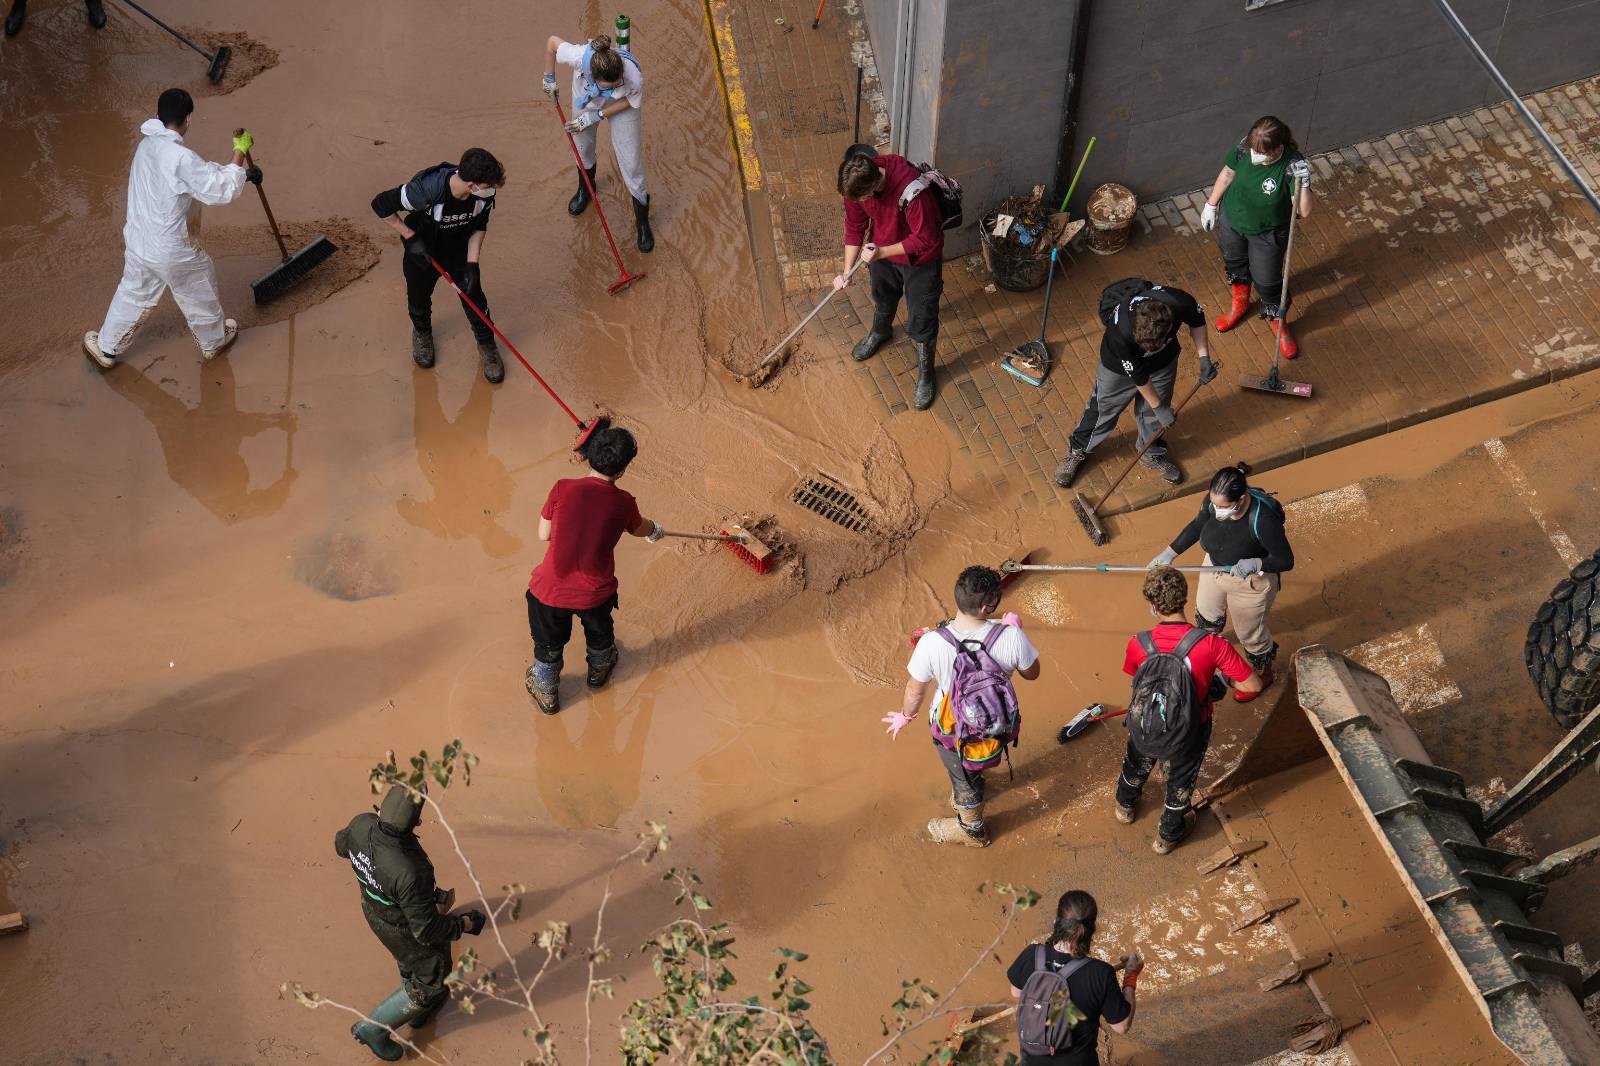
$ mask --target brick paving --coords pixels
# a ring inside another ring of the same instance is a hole
[[[1311,400],[1272,396],[1237,388],[1238,375],[1266,371],[1272,335],[1258,319],[1210,340],[1223,374],[1195,397],[1169,435],[1171,451],[1189,478],[1172,488],[1139,466],[1103,509],[1112,514],[1199,489],[1215,468],[1243,459],[1260,471],[1600,365],[1600,224],[1581,197],[1562,181],[1508,106],[1499,105],[1312,157],[1315,209],[1296,234],[1292,322],[1302,357],[1285,365],[1286,375],[1315,386]],[[998,368],[1000,354],[1038,334],[1044,290],[1021,294],[994,289],[978,255],[946,262],[938,398],[932,411],[977,473],[1029,506],[1055,507],[1071,497],[1050,478],[1092,385],[1101,328],[1094,314],[1101,287],[1133,274],[1190,290],[1214,315],[1227,293],[1214,240],[1198,226],[1203,190],[1144,205],[1128,249],[1102,258],[1076,244],[1058,265],[1047,340],[1056,364],[1043,389],[1028,387]],[[811,308],[836,270],[842,228],[833,181],[840,152],[850,141],[856,64],[867,70],[862,140],[882,141],[881,96],[866,36],[846,5],[830,8],[821,28],[776,25],[769,4],[724,7],[739,48],[755,146],[766,179],[786,300],[795,315]],[[1600,175],[1600,79],[1589,79],[1532,96],[1529,104],[1593,186]],[[908,342],[898,339],[850,374],[890,417],[924,417],[908,408],[915,366]],[[812,324],[811,344],[845,353],[871,314],[866,285],[859,281]],[[1132,414],[1091,460],[1075,487],[1096,498],[1133,456]],[[1195,364],[1186,340],[1178,395],[1186,391]],[[968,204],[969,219],[990,205]]]

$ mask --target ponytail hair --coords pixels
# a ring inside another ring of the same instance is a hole
[[[624,76],[624,62],[619,52],[614,48],[612,38],[604,34],[593,37],[589,42],[592,52],[589,75],[594,80],[612,83],[621,81]]]
[[[1251,126],[1246,138],[1247,147],[1257,152],[1270,155],[1282,147],[1292,156],[1298,153],[1298,148],[1290,129],[1284,122],[1275,116],[1269,115],[1260,118]]]
[[[1217,471],[1210,483],[1209,493],[1219,496],[1230,505],[1245,498],[1250,488],[1246,476],[1250,470],[1249,465],[1241,461],[1233,466],[1225,467]]]
[[[882,171],[873,159],[866,155],[851,153],[841,162],[838,173],[837,189],[840,195],[852,200],[861,200],[873,193],[882,177]]]
[[[1069,955],[1080,958],[1088,955],[1095,931],[1097,916],[1097,905],[1092,895],[1080,890],[1070,890],[1059,898],[1055,919],[1050,934],[1051,945],[1066,944]]]

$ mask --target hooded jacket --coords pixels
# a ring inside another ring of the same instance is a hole
[[[905,254],[885,261],[916,265],[942,260],[944,239],[941,214],[936,194],[929,188],[922,189],[901,209],[900,200],[907,186],[920,177],[922,173],[903,157],[879,153],[874,160],[885,174],[884,188],[860,201],[844,198],[845,230],[845,245],[861,246],[871,223],[871,241],[880,248],[904,242]]]
[[[362,895],[363,909],[371,919],[408,928],[412,936],[423,945],[438,945],[460,938],[464,926],[459,918],[440,914],[434,898],[435,883],[434,868],[414,833],[380,823],[379,815],[363,812],[335,835],[335,853],[351,862]]]
[[[200,250],[189,234],[189,222],[195,203],[218,205],[230,203],[239,197],[247,180],[244,167],[206,161],[184,144],[182,137],[156,119],[146,120],[139,129],[143,137],[135,152],[128,181],[127,215],[123,233],[127,250],[146,261],[160,264],[194,257]]]

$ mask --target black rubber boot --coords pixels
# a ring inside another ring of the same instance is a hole
[[[650,253],[654,247],[654,240],[649,217],[649,197],[647,193],[646,199],[642,202],[636,199],[633,200],[634,211],[637,231],[637,247],[641,253]]]
[[[434,339],[431,332],[414,329],[412,343],[412,353],[414,361],[419,368],[430,369],[435,365],[435,352]]]
[[[602,652],[587,654],[587,686],[594,689],[602,688],[608,681],[619,659],[618,649],[614,646]]]
[[[395,1028],[427,1012],[415,1005],[403,987],[392,993],[367,1015],[373,1022],[361,1021],[352,1026],[351,1031],[354,1038],[368,1047],[379,1059],[392,1062],[401,1060],[404,1056],[404,1047],[393,1040],[388,1029],[382,1026]]]
[[[920,411],[924,411],[931,407],[936,395],[936,388],[934,375],[935,353],[935,343],[912,342],[918,359],[918,377],[912,402],[913,409]]]
[[[17,35],[24,26],[26,15],[26,6],[27,0],[13,0],[12,4],[4,23],[4,36],[11,37]]]
[[[1078,473],[1088,456],[1086,451],[1069,447],[1069,453],[1059,463],[1054,472],[1055,483],[1062,488],[1069,488],[1073,483]]]
[[[891,339],[893,331],[893,311],[885,312],[875,310],[871,331],[854,345],[851,351],[852,359],[859,362],[869,358]]]
[[[503,381],[505,368],[494,338],[479,340],[478,344],[484,377],[490,384],[498,384]]]
[[[1202,615],[1197,611],[1195,615],[1195,625],[1200,628],[1219,636],[1222,635],[1225,624],[1227,618],[1211,619]]]
[[[106,24],[107,19],[102,0],[86,0],[86,13],[90,25],[97,30],[103,28]]]
[[[589,190],[589,185],[595,181],[597,167],[588,167],[586,171],[589,179],[586,183],[580,171],[578,188],[568,205],[569,214],[575,216],[581,215],[593,200]]]

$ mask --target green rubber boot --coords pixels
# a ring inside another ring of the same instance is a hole
[[[404,1047],[393,1040],[385,1025],[393,1029],[428,1012],[423,1008],[419,1008],[413,1003],[403,986],[392,993],[368,1014],[373,1022],[361,1021],[352,1026],[351,1031],[354,1038],[368,1047],[379,1059],[392,1062],[401,1060],[404,1055]]]

